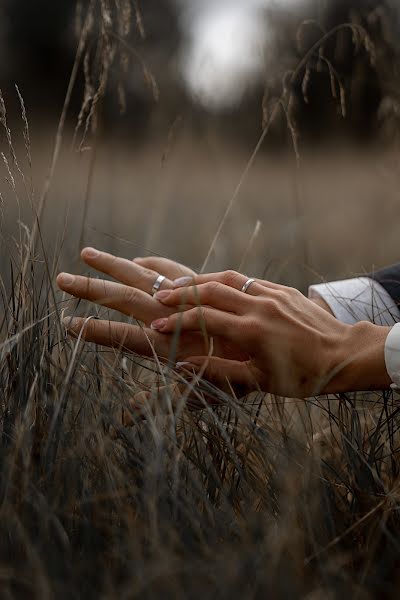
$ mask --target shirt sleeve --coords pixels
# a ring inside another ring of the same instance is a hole
[[[311,286],[309,290],[309,298],[321,297],[327,303],[336,317],[347,324],[354,324],[361,321],[368,321],[383,326],[391,326],[400,321],[400,312],[398,304],[400,300],[400,266],[398,266],[396,273],[398,283],[394,284],[395,280],[393,270],[390,274],[386,270],[369,276]],[[392,286],[396,288],[396,295],[391,287],[383,284],[385,280],[390,282]]]

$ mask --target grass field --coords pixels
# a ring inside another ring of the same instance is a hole
[[[205,390],[223,402],[221,408],[189,412],[173,392],[160,394],[158,385],[180,379],[173,371],[149,361],[66,339],[59,318],[60,310],[75,311],[76,302],[68,302],[54,288],[53,274],[62,269],[82,270],[78,258],[81,240],[130,257],[154,251],[200,267],[248,156],[217,145],[197,144],[186,139],[177,143],[165,162],[158,144],[139,153],[106,146],[99,148],[83,227],[84,205],[90,160],[70,152],[66,142],[49,195],[41,229],[45,247],[38,241],[33,255],[27,249],[33,220],[20,175],[14,165],[15,189],[2,182],[2,273],[3,289],[1,365],[1,512],[0,573],[3,597],[252,598],[336,597],[342,594],[359,598],[396,597],[398,554],[398,406],[391,393],[291,401],[257,393],[240,400],[199,383],[195,390],[200,401]],[[345,276],[397,259],[397,242],[393,226],[397,203],[396,173],[393,156],[346,151],[304,155],[300,178],[303,192],[296,196],[293,160],[261,154],[246,180],[213,254],[209,268],[238,267],[248,249],[244,270],[299,286],[324,277]],[[141,390],[154,390],[144,420],[133,416],[130,401]],[[39,139],[33,171],[36,183],[43,178],[47,147]],[[258,219],[263,227],[250,249],[249,242]],[[127,413],[134,419],[133,427],[123,427]],[[17,224],[17,194],[23,225]]]
[[[270,278],[283,282],[304,284],[326,278],[345,277],[398,261],[398,245],[396,231],[391,225],[397,213],[399,172],[396,152],[377,148],[340,147],[304,149],[299,174],[292,155],[270,152],[260,154],[242,185],[211,258],[209,270],[239,268],[246,254],[245,271],[259,275],[266,272]],[[48,248],[53,248],[65,228],[64,251],[61,256],[61,268],[71,268],[71,261],[78,261],[81,243],[92,244],[127,257],[161,254],[188,264],[196,269],[201,266],[253,148],[233,147],[220,138],[212,140],[199,140],[183,133],[165,157],[166,144],[159,140],[139,148],[105,141],[97,148],[93,174],[88,185],[92,152],[81,155],[71,151],[67,137],[53,181],[44,221]],[[33,172],[35,187],[39,192],[50,163],[51,137],[42,138],[33,141]],[[10,236],[18,233],[17,206],[13,192],[2,183],[4,231]],[[32,219],[28,202],[21,202],[22,217],[29,227]],[[247,248],[259,220],[262,226],[252,248]],[[8,258],[3,253],[1,266],[6,267]],[[23,163],[24,149],[20,148],[18,153]],[[308,261],[304,265],[304,251]]]
[[[80,154],[71,149],[72,132],[64,130],[58,160],[52,160],[53,131],[35,132],[28,141],[26,121],[12,126],[12,146],[3,113],[1,198],[0,309],[0,598],[172,598],[308,599],[333,598],[398,598],[400,558],[399,403],[394,392],[351,394],[295,401],[256,392],[242,399],[179,373],[165,364],[114,349],[109,351],[66,336],[60,317],[71,313],[94,314],[94,309],[61,294],[54,285],[55,275],[62,270],[86,272],[79,260],[80,246],[89,244],[128,257],[162,254],[200,269],[231,199],[235,197],[207,266],[209,270],[232,268],[302,288],[319,280],[346,277],[397,261],[398,157],[395,150],[341,146],[301,150],[298,162],[289,154],[260,151],[235,195],[254,147],[235,146],[217,135],[194,135],[185,127],[170,141],[157,138],[140,147],[103,139]],[[132,408],[132,400],[147,393],[144,409],[140,414]],[[188,410],[187,397],[196,400],[201,410]],[[212,396],[219,404],[213,408],[204,400]],[[42,203],[39,226],[35,216]]]

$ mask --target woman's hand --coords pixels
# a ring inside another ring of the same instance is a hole
[[[112,277],[116,282],[62,273],[57,277],[57,283],[62,290],[77,298],[81,298],[105,307],[116,310],[149,326],[151,322],[158,318],[168,316],[176,310],[164,306],[152,297],[151,292],[157,277],[162,273],[166,278],[161,287],[171,287],[174,279],[184,277],[191,277],[196,274],[186,267],[167,259],[155,257],[136,259],[132,261],[90,248],[85,248],[80,256],[91,267]],[[179,360],[188,353],[207,353],[208,349],[207,343],[202,333],[186,334],[175,341],[172,336],[160,335],[150,329],[109,320],[87,320],[83,318],[66,318],[65,323],[70,332],[75,335],[82,334],[83,339],[100,345],[120,347],[144,356],[153,356],[154,349],[161,358]],[[232,354],[228,343],[215,340],[215,355],[229,358],[239,358]]]
[[[220,274],[196,276],[191,280],[176,282],[174,286],[186,283],[187,287],[162,291],[155,296],[168,309],[181,307],[181,311],[153,322],[152,329],[168,336],[178,329],[184,334],[206,331],[209,336],[217,336],[227,340],[237,352],[247,358],[239,362],[226,361],[222,358],[207,358],[187,354],[186,361],[188,367],[205,369],[205,377],[218,384],[229,379],[233,384],[240,383],[287,397],[306,397],[322,393],[332,393],[355,390],[381,389],[390,385],[384,362],[384,344],[389,330],[366,323],[350,326],[338,321],[324,309],[307,299],[297,290],[266,282],[251,284],[246,295],[241,290],[247,278],[237,273],[229,272]]]
[[[148,324],[158,316],[164,316],[170,312],[153,299],[151,295],[153,285],[160,274],[166,277],[160,289],[171,287],[174,279],[181,276],[195,275],[193,271],[166,259],[154,257],[143,259],[128,260],[91,248],[86,248],[81,252],[81,257],[86,264],[98,271],[110,276],[119,283],[62,273],[58,276],[57,281],[60,288],[75,297],[84,299],[115,310]]]
[[[197,274],[193,270],[186,266],[166,258],[151,256],[153,257],[140,258],[136,258],[132,261],[137,265],[145,269],[152,271],[153,274],[159,274],[164,275],[167,279],[164,283],[163,287],[171,287],[171,282],[179,278],[188,277],[193,277]]]
[[[124,427],[130,427],[137,423],[138,421],[156,416],[166,416],[171,414],[171,408],[174,413],[187,408],[192,412],[203,409],[207,406],[212,407],[221,404],[221,400],[213,392],[208,393],[203,389],[195,387],[191,391],[192,381],[192,376],[189,381],[182,377],[182,381],[176,381],[168,385],[159,387],[153,387],[152,391],[144,390],[137,393],[124,408],[122,415],[121,424]]]

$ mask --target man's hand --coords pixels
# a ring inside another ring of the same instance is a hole
[[[319,297],[315,298],[312,298],[311,301],[321,308],[322,308],[327,312],[333,316],[334,316],[332,311],[330,307],[326,301],[322,298],[317,298]]]
[[[187,286],[159,292],[155,297],[168,308],[176,307],[176,314],[155,321],[152,325],[153,330],[170,335],[178,328],[183,333],[205,331],[211,336],[224,336],[240,352],[248,356],[238,364],[218,358],[187,356],[186,362],[194,368],[203,368],[207,378],[215,382],[229,376],[232,383],[248,382],[268,392],[287,397],[307,397],[324,393],[333,393],[388,388],[390,381],[385,367],[384,347],[389,328],[379,327],[365,322],[352,326],[344,324],[301,294],[298,290],[268,282],[253,283],[245,294],[240,291],[246,282],[246,277],[238,273],[227,272],[196,276]]]

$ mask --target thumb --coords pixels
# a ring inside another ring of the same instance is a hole
[[[189,357],[183,362],[179,362],[176,366],[178,370],[193,371],[197,373],[202,373],[203,378],[229,394],[232,391],[238,396],[243,396],[249,393],[260,389],[261,376],[261,372],[257,369],[249,362],[243,362],[230,360],[214,357],[206,357]]]

